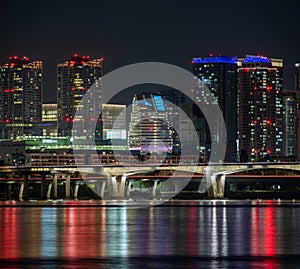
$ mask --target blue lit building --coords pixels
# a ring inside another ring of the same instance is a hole
[[[227,142],[225,161],[230,162],[235,162],[237,158],[238,121],[237,120],[237,95],[238,91],[237,86],[237,68],[238,58],[229,56],[212,56],[205,58],[194,58],[192,62],[194,75],[200,79],[209,89],[216,98],[217,104],[220,108],[222,112],[226,126]],[[212,141],[218,141],[218,136],[212,138],[209,132],[207,124],[201,127],[206,129],[207,144],[208,152]],[[203,92],[197,91],[194,98],[200,102],[200,99],[206,100],[205,96],[203,96]],[[215,135],[226,131],[219,129],[214,130]],[[218,128],[218,124],[216,121],[215,128]]]
[[[283,63],[282,59],[275,59],[262,56],[257,56],[247,55],[246,57],[240,58],[238,63],[239,89],[239,144],[240,150],[245,150],[248,154],[249,160],[254,161],[269,160],[267,159],[283,156],[283,119],[282,90],[282,82],[283,78],[282,71]]]
[[[147,93],[143,94],[138,94],[133,97],[131,116],[129,127],[128,141],[130,150],[135,153],[144,155],[148,153],[156,153],[158,154],[172,151],[172,134],[168,118],[167,108],[161,95]]]

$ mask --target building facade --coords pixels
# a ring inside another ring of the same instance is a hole
[[[211,133],[209,132],[207,124],[201,128],[206,128],[207,146],[209,151],[210,144],[214,141],[216,142],[219,140],[218,135],[219,134],[223,135],[226,131],[227,137],[227,143],[225,161],[230,162],[235,162],[237,158],[238,122],[237,115],[238,92],[237,85],[237,66],[238,58],[236,57],[220,56],[212,56],[205,58],[194,58],[192,62],[194,75],[202,81],[209,89],[216,99],[216,104],[210,104],[211,106],[218,105],[222,112],[226,127],[226,130],[220,130],[218,123],[214,124],[216,129]],[[195,92],[195,101],[206,100],[206,97],[200,89]],[[212,133],[216,135],[211,136]]]
[[[283,156],[283,119],[282,114],[283,110],[282,103],[282,82],[283,78],[282,71],[283,63],[282,59],[274,59],[261,56],[246,55],[248,56],[239,59],[238,67],[239,85],[239,144],[240,150],[247,152],[250,161],[258,161]]]
[[[296,94],[295,90],[290,90],[284,89],[283,92],[283,156],[288,157],[292,157],[296,156]]]
[[[300,159],[300,63],[295,63],[295,81],[296,99],[296,155],[298,162]]]
[[[1,66],[0,67],[0,126],[0,139],[15,139],[19,136],[34,135],[41,135],[41,130],[40,125],[42,117],[42,61],[32,61],[26,57],[20,57],[14,56],[9,58],[9,62]]]
[[[102,113],[101,118],[102,122],[103,138],[104,140],[109,139],[119,139],[126,140],[127,136],[126,125],[126,105],[112,104],[103,104],[102,107]]]
[[[133,97],[131,116],[129,127],[128,141],[130,150],[138,154],[157,153],[157,154],[171,152],[173,143],[172,139],[172,135],[168,118],[168,114],[166,106],[161,95],[146,93],[144,94],[138,94]]]
[[[101,93],[97,94],[97,96],[89,96],[91,97],[87,104],[83,107],[81,103],[82,98],[86,92],[91,86],[96,85],[95,87],[100,88],[100,84],[99,80],[102,74],[102,70],[103,58],[97,59],[92,59],[88,56],[80,56],[75,53],[72,58],[65,62],[57,65],[57,86],[58,132],[58,136],[75,136],[84,139],[86,138],[87,133],[90,133],[90,129],[94,121],[100,121],[99,116],[97,112],[101,106]],[[83,125],[81,129],[72,131],[72,127],[75,120],[75,115],[78,110],[83,111],[81,118],[76,119]],[[101,131],[96,128],[95,133],[96,137],[101,136]]]
[[[41,125],[42,129],[42,135],[44,136],[53,137],[57,137],[58,134],[57,129],[57,104],[55,103],[45,103],[43,104],[42,105],[42,121]]]

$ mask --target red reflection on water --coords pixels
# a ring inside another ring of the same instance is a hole
[[[0,246],[0,257],[6,259],[19,258],[20,256],[19,250],[20,238],[20,229],[19,231],[20,226],[18,222],[17,208],[12,207],[10,208],[5,208],[0,211],[2,218],[0,223],[0,227],[1,233],[2,238]]]
[[[190,207],[188,213],[188,220],[189,218],[188,225],[188,233],[187,238],[188,236],[187,244],[188,254],[194,256],[196,256],[198,253],[198,211],[197,207]]]
[[[261,256],[271,258],[266,260],[262,263],[265,267],[262,268],[274,269],[277,268],[276,261],[272,258],[276,256],[276,233],[274,211],[274,207],[272,206],[273,202],[272,201],[268,201],[269,206],[261,208],[259,207],[255,207],[252,212],[251,230],[252,230],[251,246],[252,254],[255,257]]]
[[[274,207],[267,207],[265,210],[265,218],[264,222],[265,228],[265,241],[264,239],[265,245],[265,255],[274,257],[276,253],[276,238],[275,240],[276,232],[274,216]]]
[[[99,227],[105,227],[102,222],[103,220],[100,214],[100,219],[101,220],[97,220],[99,214],[96,214],[96,210],[90,210],[87,208],[69,208],[69,207],[65,209],[65,216],[64,245],[63,247],[64,257],[75,258],[85,258],[98,257],[100,253],[100,255],[106,255],[106,242],[103,242],[103,238],[106,238],[104,230]],[[97,238],[101,235],[101,242],[97,242]]]

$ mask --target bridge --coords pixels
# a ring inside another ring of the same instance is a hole
[[[147,190],[150,198],[156,198],[160,187],[167,181],[173,186],[173,189],[164,193],[164,198],[171,198],[183,189],[190,180],[197,180],[200,184],[200,189],[207,192],[207,196],[211,198],[224,198],[226,177],[239,173],[247,173],[251,171],[267,169],[300,172],[300,163],[296,162],[285,162],[279,163],[266,162],[262,163],[211,163],[209,164],[179,165],[138,164],[125,166],[111,165],[91,165],[69,166],[4,166],[0,167],[0,183],[7,185],[6,191],[8,199],[12,184],[19,184],[19,200],[28,199],[28,188],[29,182],[36,182],[40,183],[40,199],[57,199],[58,195],[58,184],[63,182],[65,190],[65,199],[71,199],[71,183],[75,182],[75,186],[73,192],[73,198],[77,199],[80,186],[85,183],[94,185],[94,190],[100,197],[104,197],[105,194],[112,199],[125,199],[130,196],[130,192],[135,189],[133,187],[135,181],[146,181],[151,182]]]

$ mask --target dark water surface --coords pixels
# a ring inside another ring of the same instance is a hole
[[[262,202],[256,201],[191,201],[169,202],[160,206],[140,209],[131,207],[130,203],[124,203],[120,206],[113,202],[71,202],[32,202],[27,204],[16,202],[0,202],[0,230],[1,234],[0,253],[0,268],[122,268],[275,268],[300,268],[300,202],[266,201]]]

